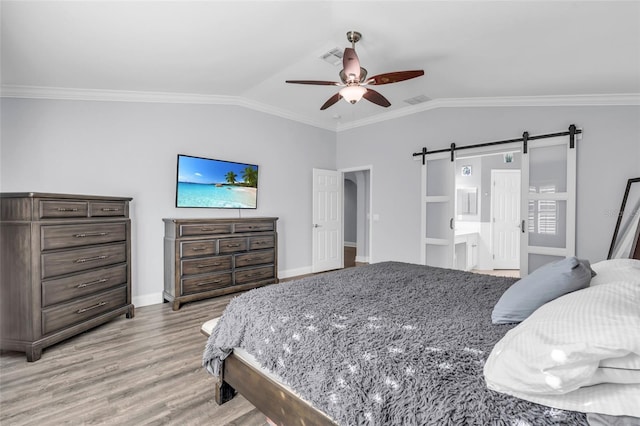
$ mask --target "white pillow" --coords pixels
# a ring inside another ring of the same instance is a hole
[[[611,259],[607,260],[604,260],[591,265],[592,270],[598,274],[591,279],[590,286],[595,286],[615,281],[631,281],[640,283],[640,260],[632,259]]]
[[[631,415],[640,417],[640,408],[637,397],[640,386],[640,286],[634,281],[617,281],[567,294],[541,307],[522,323],[510,331],[495,345],[483,369],[488,388],[528,400],[564,409],[587,412],[597,412],[614,415]],[[577,403],[572,394],[578,395]]]

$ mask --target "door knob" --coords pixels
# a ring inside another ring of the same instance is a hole
[[[316,228],[320,227],[320,225],[318,224],[314,224],[313,227]]]

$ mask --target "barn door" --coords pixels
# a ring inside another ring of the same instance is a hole
[[[422,170],[422,233],[421,254],[422,264],[446,268],[452,268],[454,259],[454,230],[455,226],[454,213],[455,167],[455,162],[451,160],[450,153],[426,155]]]
[[[560,136],[528,142],[528,152],[523,153],[522,172],[521,237],[521,276],[525,276],[542,265],[556,260],[575,255],[576,177],[576,147],[571,147],[570,136]]]

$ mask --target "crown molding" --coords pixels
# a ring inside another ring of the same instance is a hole
[[[337,132],[365,126],[439,108],[502,107],[578,106],[640,106],[640,93],[618,94],[601,94],[554,96],[490,97],[462,98],[448,98],[436,99],[420,104],[383,112],[367,118],[347,123],[329,124],[323,121],[315,120],[303,115],[238,96],[207,95],[186,93],[127,91],[117,90],[83,89],[34,86],[2,85],[0,92],[0,97],[43,99],[93,101],[171,103],[225,105],[239,106],[320,128]]]
[[[335,131],[335,124],[328,126],[325,122],[309,119],[308,117],[245,98],[237,96],[207,95],[186,93],[133,91],[93,89],[83,89],[36,86],[2,85],[0,91],[0,97],[9,98],[91,101],[126,102],[161,103],[203,104],[214,105],[228,105],[239,106],[328,130]]]
[[[441,108],[497,107],[522,107],[559,106],[640,106],[640,93],[632,93],[628,94],[604,94],[582,95],[550,96],[493,97],[463,98],[448,98],[436,99],[423,103],[383,113],[364,119],[338,125],[336,131],[341,131],[361,127],[426,111]]]

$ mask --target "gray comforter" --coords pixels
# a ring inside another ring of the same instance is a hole
[[[513,326],[491,324],[491,310],[501,295],[515,280],[397,262],[387,262],[323,274],[251,291],[232,300],[209,339],[203,357],[203,363],[212,374],[217,375],[223,359],[236,347],[242,347],[255,356],[262,365],[273,372],[305,399],[343,425],[548,425],[587,424],[585,414],[553,409],[488,390],[483,379],[483,365],[493,346]]]

